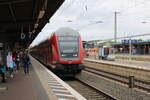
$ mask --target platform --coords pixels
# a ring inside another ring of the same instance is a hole
[[[150,71],[150,67],[148,66],[150,66],[150,62],[142,61],[126,60],[118,60],[112,61],[102,60],[98,60],[86,58],[84,60],[98,62],[107,64],[118,65],[126,67],[135,68],[143,70],[147,70]]]
[[[23,71],[23,68],[20,69],[18,73],[15,73],[14,78],[8,78],[6,83],[0,83],[0,87],[2,87],[2,89],[0,91],[0,100],[86,100],[86,99],[64,82],[54,74],[37,61],[33,58],[30,55],[31,64],[30,69],[30,73],[25,75]]]

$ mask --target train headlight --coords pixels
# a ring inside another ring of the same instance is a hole
[[[61,56],[63,57],[67,55],[62,54]]]
[[[73,54],[73,56],[77,56],[77,54]]]

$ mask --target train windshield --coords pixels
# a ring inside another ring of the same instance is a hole
[[[73,59],[78,58],[79,44],[79,37],[76,36],[76,37],[71,36],[73,37],[68,37],[64,36],[66,37],[58,37],[59,45],[60,50],[61,58],[63,58],[67,60],[67,58],[72,58]]]

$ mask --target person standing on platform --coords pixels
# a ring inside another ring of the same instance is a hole
[[[20,64],[19,66],[21,67],[24,67],[23,58],[23,52],[22,50],[19,52]]]
[[[29,75],[29,57],[27,53],[28,52],[24,52],[23,57],[24,69],[24,73],[27,74],[28,73]]]
[[[4,65],[0,64],[0,73],[2,77],[2,82],[6,82],[5,77],[5,75],[6,69]]]
[[[12,53],[10,52],[8,52],[7,59],[7,66],[9,70],[10,74],[10,77],[14,78],[13,77],[13,73],[14,69],[13,68],[13,64]]]
[[[18,71],[20,68],[20,56],[18,51],[17,53],[16,60],[16,65]]]

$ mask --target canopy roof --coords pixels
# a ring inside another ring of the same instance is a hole
[[[50,18],[56,11],[61,5],[64,1],[65,0],[0,0],[0,38],[0,42],[4,43],[15,44],[16,42],[20,43],[25,46],[26,46],[33,41],[33,40],[38,34],[45,25],[47,23],[48,23]],[[22,36],[22,40],[21,38]]]

